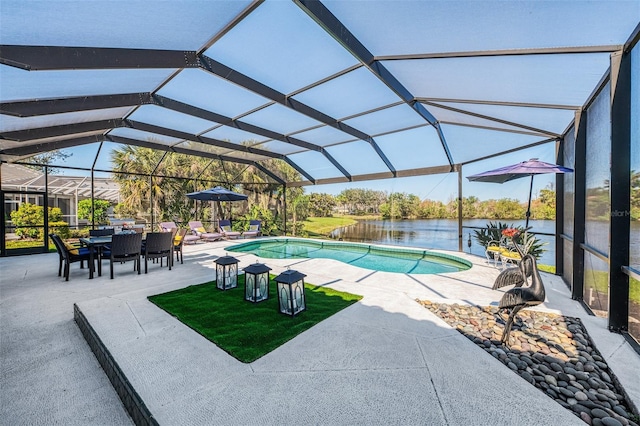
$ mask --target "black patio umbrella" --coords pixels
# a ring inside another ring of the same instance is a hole
[[[468,181],[502,183],[521,178],[530,177],[530,186],[527,210],[526,215],[526,223],[525,228],[528,228],[530,215],[533,181],[533,177],[538,174],[559,173],[572,173],[573,169],[558,165],[540,161],[536,158],[528,160],[512,165],[488,171],[467,177]]]
[[[240,201],[247,200],[248,196],[243,194],[237,193],[222,187],[219,186],[205,190],[194,192],[186,194],[189,198],[197,200],[206,201]],[[215,209],[213,209],[213,219],[215,223]]]
[[[247,200],[249,196],[234,192],[222,187],[218,186],[206,190],[194,192],[186,194],[189,198],[198,200],[207,201],[238,201]]]

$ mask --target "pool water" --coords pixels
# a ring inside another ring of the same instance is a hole
[[[392,248],[363,244],[331,242],[323,242],[310,240],[290,239],[269,239],[267,240],[257,240],[232,246],[225,249],[231,252],[238,252],[251,253],[259,257],[275,259],[324,258],[331,259],[370,270],[399,273],[424,274],[432,274],[457,272],[471,268],[471,263],[463,259],[445,254],[432,252],[425,250]]]

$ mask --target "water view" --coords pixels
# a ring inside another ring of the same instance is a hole
[[[340,239],[346,241],[365,242],[416,247],[428,249],[440,249],[457,251],[458,247],[458,221],[453,219],[426,219],[422,220],[400,220],[396,221],[382,220],[372,220],[360,221],[354,225],[337,229],[331,233],[331,238]],[[478,244],[474,237],[474,228],[463,228],[463,247],[465,252],[477,255],[484,256],[484,248]],[[537,234],[539,239],[547,243],[544,247],[545,251],[540,258],[539,264],[555,265],[555,237]],[[640,223],[632,221],[631,236],[631,248],[632,258],[630,264],[635,265],[640,264],[640,259],[636,258],[640,252]],[[555,221],[547,220],[530,220],[529,224],[532,228],[533,233],[555,234]],[[485,219],[469,219],[463,221],[463,226],[470,227],[484,228],[489,221]],[[609,223],[605,222],[598,222],[596,228],[600,228],[607,235]],[[524,227],[525,221],[514,221],[502,220],[506,223]],[[472,244],[470,250],[466,244],[470,233]],[[599,233],[593,230],[592,237]]]
[[[423,220],[400,220],[396,221],[382,220],[372,220],[360,221],[352,226],[340,228],[332,232],[331,237],[345,241],[366,242],[417,247],[428,249],[441,249],[454,251],[458,249],[458,221],[450,219],[425,219]],[[473,229],[463,227],[463,243],[464,251],[484,257],[484,248],[478,244],[474,237]],[[551,236],[538,235],[540,239],[548,244],[544,246],[546,250],[541,257],[540,264],[555,265],[555,239]],[[531,220],[532,232],[555,233],[555,221]],[[463,221],[463,226],[476,227],[485,227],[489,221],[483,219],[472,219]],[[502,221],[517,226],[524,226],[525,221]],[[466,244],[471,233],[472,246],[470,250]]]

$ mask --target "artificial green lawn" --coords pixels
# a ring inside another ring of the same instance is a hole
[[[150,296],[149,300],[242,362],[251,362],[270,352],[302,332],[361,299],[359,296],[309,284],[305,284],[306,310],[293,317],[279,313],[275,282],[271,281],[268,300],[257,303],[244,301],[244,275],[239,275],[237,288],[223,291],[217,289],[214,281],[158,295]]]

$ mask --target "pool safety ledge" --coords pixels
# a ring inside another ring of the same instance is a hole
[[[344,263],[372,270],[397,273],[429,274],[459,272],[472,268],[472,263],[464,259],[447,254],[418,249],[398,248],[359,243],[323,241],[293,238],[271,238],[262,240],[256,240],[231,246],[225,249],[232,252],[240,252],[251,253],[259,257],[281,259],[320,258],[326,258],[340,261]]]

